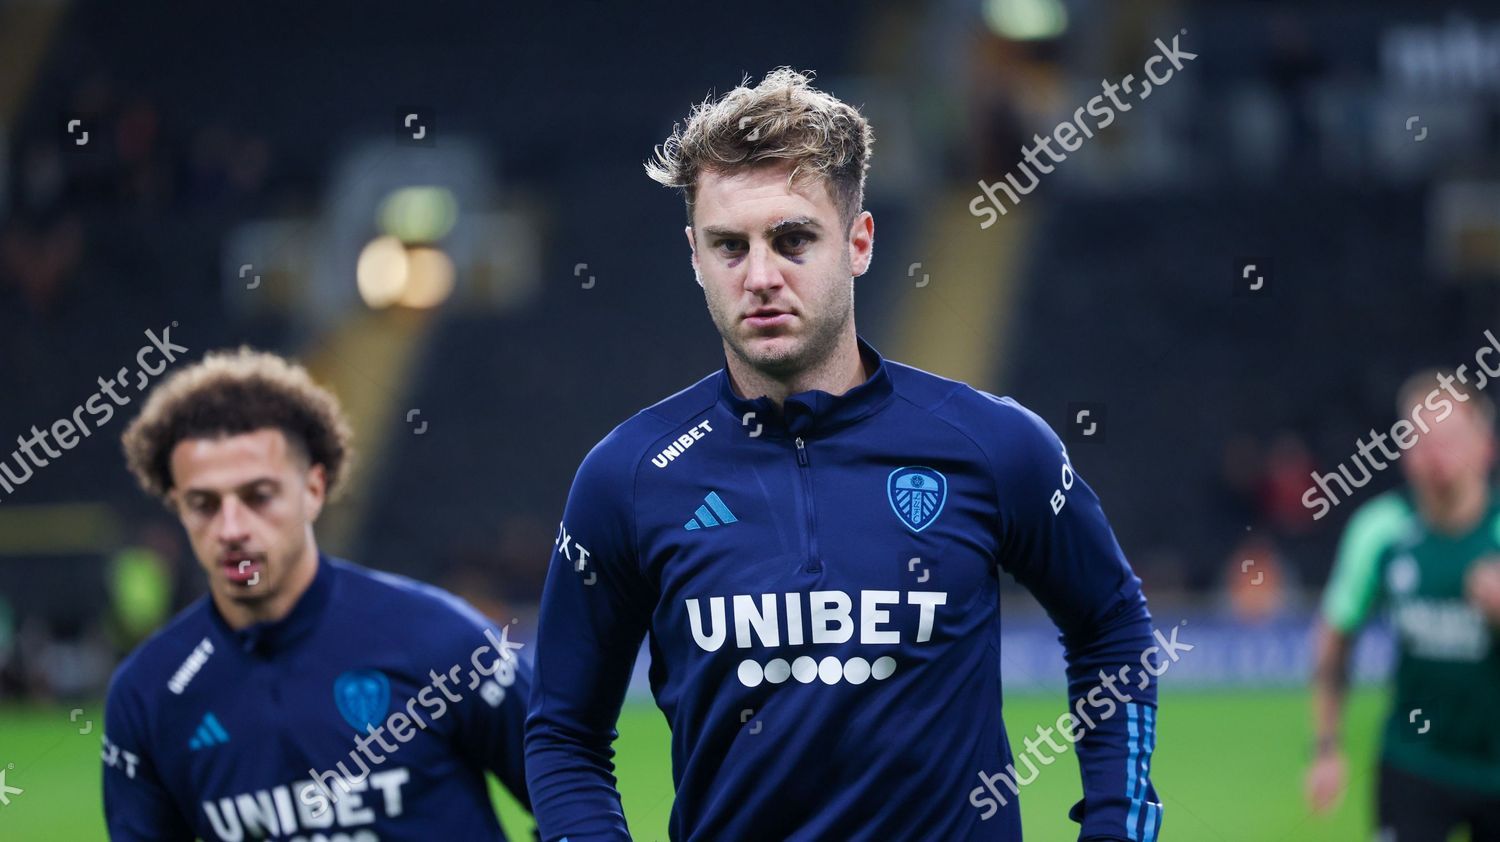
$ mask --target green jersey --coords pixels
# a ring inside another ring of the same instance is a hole
[[[1393,702],[1382,740],[1382,757],[1387,763],[1438,782],[1500,793],[1500,644],[1496,631],[1464,598],[1464,576],[1476,559],[1500,553],[1500,496],[1493,492],[1484,517],[1466,534],[1454,536],[1429,531],[1405,492],[1387,492],[1364,505],[1351,517],[1340,543],[1335,567],[1321,607],[1329,626],[1352,635],[1378,607],[1389,612],[1397,649]]]

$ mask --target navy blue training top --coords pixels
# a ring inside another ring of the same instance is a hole
[[[889,360],[859,340],[869,379],[840,397],[816,390],[788,397],[782,414],[768,398],[739,398],[725,369],[636,414],[598,443],[582,462],[570,491],[544,588],[526,739],[526,771],[541,836],[547,841],[628,839],[611,760],[616,723],[640,641],[649,633],[651,689],[671,728],[675,796],[668,829],[673,840],[1020,840],[1018,790],[1052,761],[1033,734],[1012,735],[1040,749],[1013,759],[1001,715],[999,572],[1005,570],[1033,593],[1062,632],[1073,721],[1060,724],[1070,737],[1049,736],[1054,756],[1073,742],[1082,768],[1083,797],[1070,812],[1084,839],[1152,840],[1158,831],[1162,807],[1149,778],[1158,671],[1141,670],[1154,641],[1145,599],[1093,493],[1074,471],[1062,443],[1040,418],[1013,401]]]
[[[108,693],[103,753],[105,818],[113,840],[348,840],[352,842],[447,839],[504,840],[491,803],[484,770],[492,770],[512,794],[529,807],[523,772],[522,731],[531,675],[512,652],[496,657],[508,639],[467,603],[437,588],[320,555],[315,580],[284,620],[233,631],[205,595],[132,653],[117,669]]]

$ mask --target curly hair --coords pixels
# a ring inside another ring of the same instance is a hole
[[[325,468],[328,498],[335,497],[352,459],[351,432],[335,395],[315,383],[303,367],[273,354],[242,347],[235,351],[211,352],[199,362],[178,371],[154,389],[141,412],[123,433],[122,442],[127,464],[143,489],[170,504],[169,495],[173,487],[170,457],[177,444],[188,439],[238,435],[268,428],[281,429],[290,444],[312,463]]]
[[[845,224],[851,221],[861,208],[873,142],[873,129],[857,109],[810,85],[811,76],[782,66],[768,73],[758,85],[750,89],[748,75],[738,86],[715,101],[712,96],[693,108],[684,124],[674,124],[671,136],[654,150],[654,158],[645,164],[647,175],[660,184],[684,191],[689,224],[693,222],[693,208],[699,176],[703,171],[728,172],[770,162],[789,161],[794,164],[789,183],[802,176],[824,180]]]

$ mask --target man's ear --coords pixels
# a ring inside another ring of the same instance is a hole
[[[698,264],[696,253],[696,245],[694,237],[694,230],[692,224],[685,227],[684,231],[690,246],[690,260],[696,281],[700,288],[703,287],[703,282]]]
[[[308,521],[313,523],[317,519],[326,500],[327,482],[326,470],[322,464],[314,464],[307,469],[303,491],[305,498],[305,502],[309,516]]]
[[[874,233],[873,216],[867,211],[862,211],[852,225],[849,234],[849,252],[851,273],[856,278],[866,273],[872,258]]]

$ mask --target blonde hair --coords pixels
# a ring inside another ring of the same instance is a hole
[[[1439,377],[1449,378],[1449,388],[1467,398],[1454,401],[1473,407],[1487,426],[1493,425],[1496,413],[1494,403],[1477,387],[1453,377],[1454,371],[1432,368],[1419,371],[1409,376],[1397,390],[1397,414],[1404,415],[1411,412],[1413,406],[1421,405],[1435,391],[1439,391]]]
[[[846,224],[862,209],[865,179],[871,155],[873,132],[867,120],[853,107],[810,85],[811,76],[783,66],[769,72],[755,88],[748,87],[749,78],[715,101],[712,96],[693,108],[684,124],[674,124],[671,136],[654,150],[654,159],[644,164],[647,174],[662,185],[683,190],[690,224],[699,176],[705,171],[727,172],[785,160],[794,163],[789,183],[799,178],[822,179]]]
[[[328,498],[334,498],[352,457],[351,432],[335,395],[317,385],[303,367],[273,354],[242,347],[235,351],[211,352],[199,362],[178,371],[154,389],[141,412],[123,433],[122,443],[128,467],[144,490],[166,501],[174,485],[170,462],[172,450],[183,440],[235,435],[271,428],[281,430],[292,447],[325,471]]]

